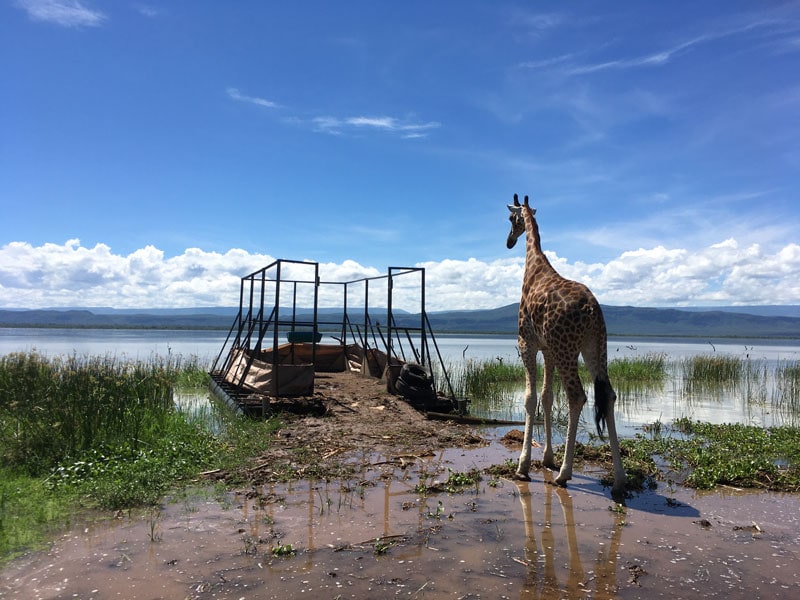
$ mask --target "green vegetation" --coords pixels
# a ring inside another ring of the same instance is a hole
[[[0,450],[4,465],[15,467],[32,476],[46,474],[66,461],[107,462],[117,457],[128,460],[148,454],[170,434],[170,442],[183,443],[191,433],[185,429],[186,423],[176,415],[171,394],[181,366],[176,359],[153,359],[148,362],[126,363],[112,357],[81,357],[75,356],[47,358],[35,353],[16,353],[0,357]]]
[[[294,556],[296,553],[291,544],[280,544],[272,547],[271,552],[273,556],[285,558],[286,557]]]
[[[659,422],[644,426],[644,433],[621,441],[630,490],[653,488],[656,479],[667,478],[696,488],[707,489],[720,485],[800,492],[800,429],[794,426],[766,428],[740,424],[714,425],[678,419],[672,427]],[[762,361],[748,360],[722,355],[700,355],[670,363],[663,354],[649,354],[642,357],[617,359],[608,362],[609,375],[618,393],[618,400],[622,406],[634,399],[632,391],[640,393],[659,388],[671,376],[682,382],[683,391],[689,402],[692,395],[722,392],[738,394],[749,405],[769,405],[771,410],[784,414],[784,422],[795,423],[800,415],[800,362],[790,362],[768,368]],[[478,410],[507,401],[517,402],[524,382],[524,373],[515,377],[514,365],[490,364],[471,364],[471,380],[481,381],[480,385],[472,388],[476,393],[494,394],[488,398],[472,398],[472,406]],[[610,463],[610,449],[606,446],[578,446],[578,459]],[[565,401],[556,380],[554,387],[556,405]],[[588,374],[581,365],[581,375],[585,385],[589,384]],[[496,390],[503,390],[506,396],[500,396]]]
[[[670,362],[664,353],[648,353],[643,356],[618,358],[608,361],[609,376],[618,396],[618,405],[622,407],[641,398],[648,393],[661,390],[667,381],[673,379],[680,382],[687,401],[699,394],[734,393],[741,397],[744,403],[750,406],[769,406],[773,411],[782,413],[785,422],[795,424],[800,418],[800,360],[768,367],[764,361],[745,359],[723,355],[699,355]],[[511,420],[519,419],[519,397],[525,381],[524,369],[519,362],[485,361],[471,360],[448,369],[456,394],[470,398],[473,413],[490,417],[499,417]],[[557,371],[554,380],[554,418],[560,423],[565,417],[565,399]],[[584,365],[579,363],[579,373],[587,392],[591,391],[591,378]],[[542,367],[540,363],[536,388],[541,389]]]
[[[725,355],[698,355],[682,360],[680,364],[686,388],[689,390],[697,388],[701,389],[729,385],[739,382],[745,372],[745,361],[739,358]]]
[[[448,478],[444,481],[437,480],[430,484],[421,481],[415,487],[415,492],[422,495],[427,495],[445,492],[443,493],[453,494],[465,491],[466,488],[473,488],[477,491],[478,485],[482,478],[480,471],[474,468],[465,472],[455,471],[448,468]]]
[[[632,358],[626,357],[611,360],[608,364],[608,371],[611,381],[617,383],[638,384],[647,383],[654,384],[663,382],[667,376],[667,362],[665,353],[649,353],[641,357]]]
[[[630,479],[669,479],[699,489],[710,489],[719,485],[793,492],[800,491],[800,429],[793,427],[764,428],[739,424],[716,425],[683,419],[677,419],[669,435],[664,435],[666,426],[657,427],[658,434],[648,436],[640,434],[634,438],[621,440],[623,460]],[[600,449],[600,456],[607,452],[607,447]]]
[[[8,558],[15,552],[33,545],[51,530],[66,525],[76,512],[86,508],[115,509],[156,505],[175,483],[188,481],[204,469],[222,468],[237,463],[266,445],[278,421],[256,422],[243,419],[234,426],[223,423],[214,428],[223,433],[215,436],[197,417],[177,410],[172,395],[178,386],[206,385],[205,370],[194,361],[185,362],[175,356],[128,363],[113,357],[45,357],[34,352],[0,356],[0,512],[0,557]]]
[[[510,391],[518,390],[525,383],[525,370],[520,362],[510,362],[495,360],[481,361],[469,360],[462,364],[448,369],[457,394],[473,397],[481,397],[500,394]],[[609,377],[615,385],[663,383],[668,374],[668,363],[664,353],[649,353],[641,357],[631,358],[627,357],[611,360],[608,364]],[[583,363],[579,363],[579,374],[585,386],[591,384],[591,378]],[[560,380],[556,370],[554,382],[554,393],[557,394],[561,388]],[[537,375],[537,387],[541,387],[542,366],[540,363]]]
[[[772,404],[793,415],[800,413],[800,360],[779,366],[776,372],[774,391],[774,395],[772,399]]]

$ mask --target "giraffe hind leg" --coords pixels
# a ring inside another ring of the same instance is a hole
[[[543,465],[548,468],[553,469],[557,469],[554,457],[552,442],[552,417],[553,395],[553,385],[554,371],[552,363],[545,358],[543,385],[541,395],[542,408],[544,419],[544,429],[545,437],[543,453]]]
[[[520,343],[520,352],[526,373],[525,410],[526,410],[525,425],[522,450],[519,459],[517,470],[514,478],[525,481],[530,481],[531,450],[532,444],[533,421],[535,416],[537,406],[536,385],[536,351],[531,352],[525,343]]]
[[[586,396],[579,378],[577,366],[577,360],[575,364],[559,370],[567,395],[569,412],[567,434],[563,461],[558,475],[555,483],[563,488],[572,477],[572,471],[578,426],[581,412],[586,400]]]

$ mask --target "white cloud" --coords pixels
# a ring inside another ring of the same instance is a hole
[[[434,121],[423,123],[418,123],[410,121],[403,121],[394,117],[384,116],[377,117],[367,116],[360,116],[341,118],[330,116],[318,116],[311,120],[314,128],[317,132],[339,135],[360,130],[370,130],[398,134],[404,138],[411,139],[427,137],[429,130],[441,127],[440,123]]]
[[[562,73],[569,76],[590,74],[610,70],[622,70],[649,67],[657,67],[669,64],[677,57],[692,51],[698,47],[731,37],[747,35],[753,32],[765,31],[769,34],[778,36],[785,41],[787,33],[783,30],[784,22],[778,17],[768,17],[762,19],[752,20],[748,18],[745,22],[724,26],[711,26],[708,31],[664,49],[655,52],[600,62],[584,64],[574,64],[565,68]],[[553,59],[534,61],[528,65],[524,63],[520,66],[531,66],[539,68],[559,65],[564,62],[559,56]],[[789,30],[788,39],[792,40],[793,31]]]
[[[99,26],[107,19],[106,15],[100,11],[90,8],[78,0],[17,0],[17,5],[27,12],[33,20],[48,22],[67,27]]]
[[[158,17],[160,13],[159,9],[153,6],[145,4],[137,4],[133,7],[142,15],[149,18],[153,18]]]
[[[415,139],[427,137],[429,131],[441,127],[441,123],[435,121],[423,122],[416,122],[412,120],[405,120],[389,116],[362,116],[340,117],[324,115],[315,116],[307,119],[294,115],[284,117],[284,121],[293,125],[306,126],[319,133],[334,135],[352,134],[357,131],[380,131],[397,135],[406,139]],[[245,95],[238,88],[230,87],[225,91],[231,99],[271,109],[284,107],[274,102],[263,98]]]
[[[242,94],[237,88],[229,87],[226,91],[229,97],[237,101],[249,103],[266,108],[279,108],[280,105],[272,101],[263,98],[250,96]]]
[[[66,306],[110,306],[120,308],[232,306],[238,305],[240,278],[273,263],[273,257],[233,248],[221,254],[190,247],[178,256],[168,257],[155,246],[147,246],[127,255],[116,254],[105,243],[86,248],[73,238],[62,245],[48,243],[38,246],[16,241],[0,247],[0,308],[34,308]],[[660,246],[624,252],[607,263],[574,263],[548,252],[551,263],[563,276],[586,283],[603,304],[654,306],[686,306],[710,304],[800,304],[800,244],[787,244],[772,254],[757,244],[741,246],[732,238],[694,251]],[[519,298],[524,266],[523,255],[489,261],[448,259],[421,263],[412,266],[425,268],[427,310],[431,311],[492,308],[516,302]],[[320,263],[319,272],[322,281],[355,281],[386,274],[386,267],[366,266],[350,259],[339,263]],[[396,306],[411,311],[418,305],[418,285],[411,274],[395,286]],[[386,278],[369,284],[370,306],[386,306]],[[331,286],[320,299],[320,306],[337,306],[342,304],[342,288]],[[304,265],[289,265],[285,274],[310,281],[314,272]],[[350,287],[349,305],[359,306],[363,292],[363,283]]]

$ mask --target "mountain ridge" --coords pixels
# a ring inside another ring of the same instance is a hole
[[[602,305],[609,335],[618,336],[781,338],[800,338],[800,316],[770,316],[779,308],[790,314],[800,314],[800,306],[775,307],[748,307],[754,309],[761,308],[766,315],[735,311],[746,307],[717,307],[661,308]],[[84,328],[124,329],[129,328],[221,330],[229,329],[238,310],[234,307],[205,307],[177,309],[115,309],[102,307],[86,308],[75,307],[67,309],[0,309],[0,327]],[[490,309],[428,312],[428,318],[435,333],[516,334],[518,303]],[[322,326],[343,320],[341,309],[318,309],[318,320]],[[420,314],[394,313],[397,326],[419,327]],[[372,321],[385,320],[386,309],[370,310]],[[363,308],[350,311],[351,320],[357,324],[363,317]],[[312,309],[296,309],[299,319],[307,321]],[[281,307],[281,316],[291,315],[291,308]]]

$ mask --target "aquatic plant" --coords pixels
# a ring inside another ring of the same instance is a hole
[[[174,407],[172,398],[173,388],[181,368],[179,357],[152,358],[148,361],[126,362],[112,356],[98,357],[72,355],[48,358],[34,352],[9,354],[0,358],[0,452],[5,463],[23,468],[32,475],[42,474],[69,457],[76,457],[95,448],[126,447],[135,452],[161,437],[163,430],[172,426]]]
[[[622,441],[623,461],[630,477],[631,473],[648,478],[669,478],[699,489],[708,489],[721,485],[795,492],[800,490],[800,447],[797,443],[800,430],[787,426],[768,428],[739,424],[713,424],[682,418],[675,421],[670,435],[650,436],[639,435]]]
[[[779,365],[776,370],[775,379],[775,394],[773,400],[773,405],[783,410],[797,419],[800,414],[800,361],[797,361]]]
[[[721,386],[727,384],[733,384],[740,381],[744,371],[744,361],[738,357],[723,355],[697,355],[682,360],[681,365],[683,372],[683,378],[687,388],[700,387]]]
[[[74,510],[76,501],[114,509],[140,505],[155,505],[175,482],[190,477],[223,455],[224,447],[219,440],[174,408],[173,391],[186,363],[189,381],[198,370],[194,362],[185,363],[177,356],[132,362],[113,357],[65,356],[48,357],[34,352],[0,356],[0,557],[6,557],[18,549],[28,547],[53,526],[63,524]]]
[[[667,358],[665,353],[648,353],[640,357],[628,357],[616,358],[608,362],[608,371],[611,381],[617,383],[621,382],[630,383],[661,383],[667,376]]]

